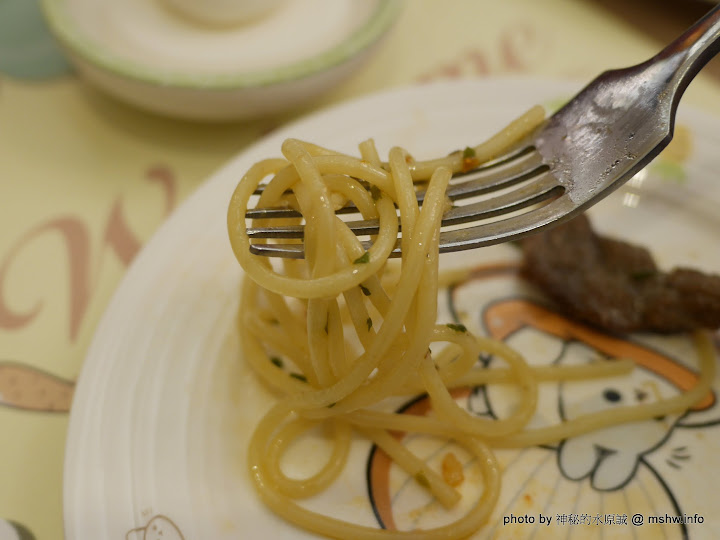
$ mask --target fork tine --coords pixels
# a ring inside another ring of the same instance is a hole
[[[304,259],[304,244],[252,244],[250,247],[250,252],[256,255],[261,255],[271,257],[278,257],[292,259]]]
[[[446,226],[489,218],[512,212],[560,195],[565,190],[551,174],[546,172],[540,179],[505,194],[470,204],[451,208],[443,215],[442,226]],[[268,238],[300,239],[304,237],[304,225],[299,225],[247,228],[247,234],[251,239]],[[345,222],[355,235],[359,236],[379,234],[379,223],[377,219]]]
[[[468,172],[454,175],[453,180],[457,179],[461,181],[451,183],[447,190],[446,195],[452,200],[462,199],[503,189],[530,179],[541,174],[550,168],[543,163],[543,157],[531,146],[522,149],[512,160],[508,159],[500,165],[486,168],[481,167]],[[424,197],[424,191],[418,194],[418,200],[422,201]]]
[[[506,176],[494,175],[491,177],[484,176],[449,186],[446,194],[450,199],[454,201],[485,194],[500,190],[521,183],[531,180],[549,171],[549,166],[544,164],[541,164],[529,170],[515,174]],[[424,191],[417,196],[420,203],[424,198]]]
[[[550,224],[559,224],[570,219],[583,210],[576,206],[569,195],[566,193],[551,202],[539,208],[503,220],[440,233],[439,252],[444,253],[459,251],[502,243],[529,235]],[[300,259],[304,257],[304,251],[303,244],[253,244],[250,248],[251,252],[257,255]],[[396,258],[401,256],[401,245],[399,240],[389,256]],[[367,251],[373,243],[369,241],[360,242]]]
[[[451,184],[446,193],[451,200],[456,200],[471,197],[498,190],[529,180],[549,170],[549,166],[542,164],[542,157],[533,146],[526,146],[507,154],[488,164],[464,173],[458,173],[454,175],[452,180],[463,180]],[[300,213],[291,208],[279,207],[250,209],[246,213],[246,219],[265,219],[301,217]],[[359,212],[353,203],[336,210],[336,214],[349,214]],[[418,202],[422,202],[426,193],[422,190],[417,193]],[[262,189],[258,188],[255,193],[261,193]]]
[[[505,242],[529,235],[550,224],[556,225],[572,218],[583,209],[578,207],[572,200],[567,191],[565,194],[542,206],[521,214],[509,217],[505,219],[450,231],[444,231],[440,233],[440,252],[450,252],[481,247]]]
[[[443,216],[442,225],[447,226],[486,219],[513,212],[561,195],[565,190],[550,173],[546,172],[543,176],[530,184],[523,186],[505,194],[462,206],[456,206],[447,211]]]

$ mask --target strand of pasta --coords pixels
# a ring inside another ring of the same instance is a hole
[[[412,539],[417,540],[446,540],[450,538],[465,538],[478,529],[488,518],[499,496],[500,484],[499,465],[489,448],[478,441],[462,436],[458,437],[457,442],[468,449],[478,462],[483,480],[483,490],[472,508],[460,519],[448,525],[425,530],[403,531],[390,531],[351,523],[320,514],[302,507],[291,498],[284,495],[272,484],[267,469],[266,450],[274,437],[278,426],[282,424],[291,411],[286,404],[281,403],[272,408],[259,423],[250,440],[248,455],[251,477],[258,492],[264,503],[276,513],[291,522],[308,530],[334,538],[352,538],[358,540]]]
[[[265,160],[253,166],[238,184],[230,202],[228,213],[228,229],[233,252],[247,274],[262,287],[285,296],[304,298],[315,298],[336,296],[345,290],[358,285],[377,273],[394,247],[398,229],[398,221],[392,201],[385,194],[381,195],[376,205],[379,217],[379,232],[376,241],[368,251],[368,263],[344,268],[328,276],[317,278],[295,278],[284,276],[271,272],[264,257],[254,256],[250,251],[250,241],[245,229],[245,216],[250,198],[261,181],[270,174],[287,163],[283,160]]]
[[[297,409],[318,409],[333,404],[340,405],[331,409],[335,415],[346,408],[339,402],[363,385],[372,371],[376,368],[381,357],[390,347],[403,326],[404,316],[407,312],[421,278],[423,269],[422,262],[427,256],[434,231],[438,228],[442,213],[438,204],[424,205],[417,222],[417,226],[412,238],[412,249],[409,254],[407,266],[403,274],[403,278],[381,327],[370,347],[355,363],[347,376],[329,387],[290,398],[293,407]],[[433,174],[428,191],[428,198],[435,199],[433,192],[444,193],[450,174],[447,170],[440,169]]]
[[[420,485],[427,488],[445,508],[449,509],[459,502],[461,496],[459,492],[445,482],[441,476],[429,467],[426,463],[411,452],[400,442],[385,430],[374,428],[357,428],[371,440],[389,456],[392,460],[400,465],[410,477],[414,478]]]
[[[475,166],[492,160],[500,156],[510,147],[516,144],[529,135],[545,120],[545,109],[537,104],[515,119],[497,133],[482,143],[474,147],[472,152]],[[428,177],[438,167],[448,167],[453,173],[463,171],[463,152],[459,151],[439,159],[416,162],[412,164],[411,171],[413,179],[420,180]]]
[[[405,338],[409,342],[405,351],[400,358],[394,355],[385,355],[378,364],[377,376],[368,384],[358,388],[355,392],[338,403],[327,415],[336,415],[378,402],[393,393],[393,389],[398,388],[410,373],[415,372],[420,361],[427,353],[435,321],[437,294],[437,267],[438,263],[437,248],[438,237],[436,233],[429,243],[428,255],[417,264],[422,265],[421,275],[413,301],[423,309],[410,309],[403,315],[407,334]],[[444,179],[436,175],[431,182],[432,190],[428,189],[428,196],[423,208],[426,213],[435,207],[436,211],[442,203],[440,196],[444,187],[440,182],[447,182],[450,173],[446,173]],[[383,326],[389,323],[390,313],[383,321]],[[416,242],[415,235],[410,233],[411,242]],[[417,318],[413,321],[409,320],[412,315]],[[426,242],[423,237],[419,242]],[[435,219],[439,219],[439,211]]]
[[[257,308],[257,301],[259,286],[250,279],[244,279],[241,293],[243,300],[243,308],[236,320],[242,346],[243,357],[265,384],[283,394],[293,394],[303,391],[305,386],[300,380],[287,375],[271,361],[265,348],[261,335],[254,333],[251,325],[247,324],[247,320]]]
[[[650,404],[634,406],[623,406],[593,413],[589,413],[555,426],[530,429],[511,435],[485,440],[490,446],[500,448],[513,448],[555,443],[563,439],[581,435],[588,432],[619,424],[646,420],[669,414],[682,414],[706,395],[709,390],[715,375],[715,358],[712,342],[705,332],[697,332],[694,337],[696,341],[700,368],[700,375],[694,387],[686,392],[674,397],[662,399]],[[411,433],[420,433],[444,437],[452,437],[456,431],[454,426],[433,417],[400,414],[365,409],[350,413],[344,417],[354,424]],[[560,375],[557,380],[562,376],[562,371],[569,367],[556,367]],[[619,373],[605,371],[603,375],[614,376]]]
[[[332,420],[333,438],[333,451],[325,465],[316,473],[309,478],[297,479],[290,478],[283,473],[280,464],[282,456],[293,443],[304,433],[315,427],[317,423],[301,419],[297,419],[282,426],[276,433],[266,450],[265,458],[266,470],[268,476],[277,490],[284,495],[293,498],[305,498],[315,495],[329,487],[341,473],[345,466],[350,447],[351,437],[351,427],[346,421]]]
[[[553,382],[586,380],[619,376],[628,374],[634,369],[635,365],[633,361],[628,359],[615,359],[617,360],[598,361],[583,365],[557,366],[529,366],[537,382]],[[462,387],[470,387],[495,383],[506,384],[518,384],[511,369],[503,368],[490,369],[485,368],[469,371],[448,383],[449,388]]]
[[[577,436],[618,424],[640,421],[675,413],[680,414],[686,411],[708,393],[715,375],[715,358],[712,341],[706,332],[697,331],[694,336],[700,364],[700,377],[693,388],[675,397],[659,400],[653,403],[618,407],[612,410],[585,414],[552,427],[529,429],[524,432],[515,434],[497,442],[497,446],[505,448],[520,447],[543,444]]]
[[[473,416],[457,404],[450,394],[429,357],[424,359],[420,367],[420,372],[427,391],[432,401],[433,409],[438,418],[450,423],[458,430],[463,433],[485,438],[489,437],[493,438],[506,436],[523,428],[534,414],[537,402],[537,383],[523,358],[513,351],[504,357],[517,376],[517,384],[520,389],[521,398],[512,415],[502,419],[496,419],[481,418]]]

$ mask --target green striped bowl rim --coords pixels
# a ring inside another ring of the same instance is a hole
[[[370,46],[386,32],[398,16],[401,5],[401,0],[379,0],[375,10],[364,24],[339,44],[317,55],[294,63],[265,70],[215,74],[202,74],[174,71],[165,72],[120,56],[104,48],[102,44],[91,39],[81,31],[67,10],[68,0],[42,0],[43,9],[50,28],[61,43],[90,62],[106,70],[134,79],[156,85],[203,89],[232,89],[268,86],[308,77],[343,63]]]

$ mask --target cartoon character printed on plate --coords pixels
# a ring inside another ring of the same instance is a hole
[[[683,502],[692,501],[682,469],[705,451],[697,438],[700,427],[719,439],[720,408],[714,394],[710,393],[688,413],[610,427],[549,445],[495,451],[503,471],[502,488],[496,509],[478,537],[556,538],[559,533],[568,538],[686,538],[707,532],[702,523],[645,524],[634,528],[628,521],[633,514],[679,516],[697,511]],[[674,395],[693,386],[698,378],[693,365],[696,354],[689,338],[644,336],[636,341],[615,337],[570,320],[546,307],[537,293],[520,279],[515,264],[479,268],[469,278],[448,290],[446,318],[465,324],[471,331],[503,340],[536,365],[570,365],[587,363],[601,358],[630,358],[637,364],[631,375],[578,382],[540,384],[537,411],[527,427],[532,428],[556,424],[585,414],[621,406],[648,403]],[[481,487],[481,476],[469,454],[453,443],[420,435],[406,435],[402,441],[437,470],[456,459],[462,464],[462,480],[456,488],[463,494],[463,502],[449,513],[441,511],[438,503],[382,453],[373,448],[368,463],[369,492],[375,515],[383,528],[404,530],[433,527],[463,514],[474,501]],[[475,415],[502,418],[512,411],[515,389],[507,385],[492,385],[454,392],[456,399]],[[425,414],[429,408],[428,398],[420,398],[401,409],[405,414]],[[504,367],[502,361],[487,356],[480,361],[491,367]],[[552,521],[539,524],[540,513]],[[527,523],[525,516],[535,518]]]
[[[149,520],[145,526],[132,529],[126,533],[125,540],[184,540],[184,537],[175,523],[169,517],[162,515],[155,515]]]

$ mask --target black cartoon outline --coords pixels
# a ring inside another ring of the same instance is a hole
[[[175,533],[177,538],[180,540],[186,540],[180,529],[167,515],[161,514],[155,514],[149,519],[144,526],[132,528],[125,533],[125,540],[133,540],[131,536],[132,534],[143,533],[142,539],[138,537],[138,540],[147,540],[148,532],[151,528],[153,523],[157,521],[163,521],[172,528],[171,532]],[[162,530],[159,535],[164,536]],[[153,530],[158,529],[156,524]]]

